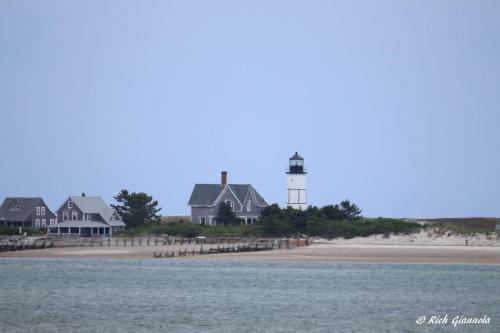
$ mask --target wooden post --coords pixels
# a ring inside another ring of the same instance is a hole
[[[138,245],[141,246],[142,244],[142,238],[139,238],[138,241]]]
[[[158,238],[155,238],[155,246],[159,245],[158,244]]]
[[[135,246],[134,245],[135,238],[132,238],[131,241],[131,246]]]

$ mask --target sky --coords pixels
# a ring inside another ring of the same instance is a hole
[[[189,215],[188,200],[195,183],[219,183],[221,170],[228,170],[229,183],[251,183],[269,203],[285,204],[287,159],[297,150],[306,160],[309,204],[321,206],[349,199],[362,208],[365,216],[430,218],[435,217],[500,216],[500,2],[495,0],[385,1],[102,1],[1,0],[0,5],[0,196],[42,196],[55,211],[69,195],[97,195],[109,203],[121,189],[148,193],[159,201],[163,215]]]

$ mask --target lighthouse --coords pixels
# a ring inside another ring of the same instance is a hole
[[[293,156],[289,158],[289,168],[287,172],[287,206],[296,209],[304,210],[307,209],[306,177],[306,173],[304,167],[304,160],[296,151]]]

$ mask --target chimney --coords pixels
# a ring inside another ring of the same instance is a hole
[[[223,186],[227,185],[227,171],[222,171],[221,174],[221,186]]]

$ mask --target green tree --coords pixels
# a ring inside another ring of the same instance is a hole
[[[321,213],[323,217],[329,220],[341,220],[347,217],[345,215],[344,213],[338,204],[333,204],[335,205],[328,205],[321,208]]]
[[[160,217],[156,214],[162,209],[158,207],[158,201],[155,200],[150,196],[143,192],[135,193],[136,192],[129,193],[129,191],[124,189],[117,195],[113,198],[120,204],[116,205],[111,205],[117,212],[128,227],[134,227],[143,224],[147,221],[154,220]]]
[[[222,224],[227,227],[227,226],[232,225],[240,225],[242,221],[238,218],[237,218],[231,207],[229,203],[223,202],[221,202],[218,207],[217,215],[215,218],[217,224]]]
[[[290,212],[285,209],[283,210],[276,204],[268,206],[262,210],[261,215],[259,223],[262,227],[263,235],[270,236],[290,236],[294,233],[293,226],[286,215]],[[284,213],[285,210],[288,213]]]
[[[345,200],[340,203],[341,210],[346,218],[351,219],[353,219],[361,217],[362,210],[348,200]]]

